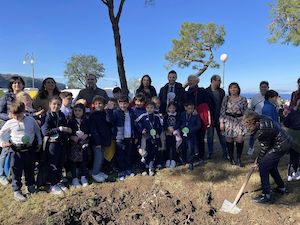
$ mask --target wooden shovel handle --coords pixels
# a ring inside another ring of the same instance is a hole
[[[242,195],[245,188],[248,183],[249,180],[251,176],[255,169],[253,166],[247,174],[244,180],[244,182],[237,195],[232,205],[232,208],[234,208],[239,200],[241,196]]]

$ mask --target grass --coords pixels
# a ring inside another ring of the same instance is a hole
[[[215,155],[214,159],[196,167],[194,171],[190,172],[184,165],[171,170],[165,169],[158,171],[155,177],[146,177],[138,176],[127,179],[123,182],[110,182],[102,184],[93,184],[84,189],[71,189],[67,191],[65,196],[60,197],[51,195],[43,192],[30,196],[26,202],[22,203],[13,200],[12,192],[10,186],[4,187],[0,185],[0,224],[11,225],[20,224],[24,224],[24,221],[30,221],[31,224],[40,224],[43,220],[45,224],[57,224],[57,222],[45,219],[49,215],[69,210],[71,206],[89,207],[95,204],[95,199],[101,199],[101,193],[107,193],[110,198],[106,199],[113,204],[113,199],[117,196],[124,196],[125,201],[131,197],[135,190],[140,187],[149,187],[154,186],[168,191],[179,199],[184,199],[193,202],[196,208],[203,216],[201,224],[281,224],[299,224],[300,218],[300,200],[299,187],[300,181],[288,182],[288,188],[291,193],[283,196],[275,195],[276,204],[268,206],[255,205],[251,202],[251,198],[260,193],[260,179],[258,173],[253,173],[245,192],[238,205],[243,211],[237,216],[220,212],[220,207],[225,199],[233,202],[236,195],[244,180],[245,175],[249,171],[251,163],[255,160],[243,154],[244,160],[246,167],[242,168],[232,166],[226,161],[222,160],[221,153],[219,149]],[[281,161],[279,166],[282,177],[286,182],[288,156],[286,155]],[[212,208],[216,209],[215,215],[211,217],[206,213]],[[157,218],[152,218],[149,224],[161,224]],[[124,214],[131,210],[124,209]],[[212,199],[208,205],[209,195]],[[216,150],[220,146],[216,143]],[[247,148],[247,144],[245,144],[244,152]]]

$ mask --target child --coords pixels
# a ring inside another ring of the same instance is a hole
[[[27,116],[31,116],[35,119],[36,119],[39,125],[41,124],[41,116],[44,114],[45,110],[43,109],[39,111],[36,111],[33,107],[33,101],[31,97],[27,92],[23,91],[21,92],[19,92],[16,96],[16,100],[24,103],[25,107],[25,115]]]
[[[181,114],[180,123],[180,129],[182,133],[183,138],[183,142],[186,147],[185,157],[186,161],[189,165],[189,170],[192,171],[194,167],[193,163],[194,155],[194,150],[196,146],[196,138],[197,132],[201,127],[199,116],[193,114],[195,106],[194,103],[185,103],[185,110],[186,111]]]
[[[95,96],[93,99],[94,111],[90,114],[89,118],[89,122],[91,137],[91,142],[94,154],[94,157],[92,173],[92,177],[95,182],[102,182],[109,177],[105,173],[101,172],[102,166],[104,159],[104,153],[105,147],[109,147],[111,143],[112,133],[112,129],[111,118],[109,118],[109,114],[105,110],[106,99],[100,96]]]
[[[126,176],[134,176],[134,173],[132,171],[132,164],[131,160],[134,142],[134,115],[132,109],[129,109],[129,100],[127,96],[119,97],[118,102],[119,108],[115,109],[113,113],[114,117],[114,136],[116,140],[116,156],[118,167],[118,176],[119,180],[124,180]]]
[[[139,132],[142,133],[143,139],[145,139],[147,156],[145,156],[145,163],[149,165],[149,175],[152,176],[154,175],[154,171],[155,165],[154,165],[160,143],[160,135],[162,131],[162,127],[160,119],[158,115],[154,113],[155,106],[155,102],[149,102],[146,107],[147,112],[141,115],[137,120]]]
[[[60,93],[59,96],[62,100],[61,112],[64,114],[67,120],[71,118],[72,112],[71,106],[73,97],[72,99],[73,94],[70,92],[64,91]]]
[[[62,194],[67,188],[60,182],[62,177],[62,167],[65,160],[65,156],[64,145],[68,138],[68,134],[72,134],[72,129],[67,127],[67,122],[64,114],[60,110],[62,99],[56,96],[55,96],[50,99],[49,104],[49,110],[46,114],[44,123],[41,128],[42,132],[44,136],[44,145],[46,145],[46,151],[48,162],[48,177],[51,184],[50,191],[53,194]]]
[[[166,148],[165,144],[166,140],[166,137],[164,132],[162,132],[160,136],[161,144],[160,148],[159,146],[159,151],[157,157],[157,168],[161,168],[163,163],[165,162],[166,155],[165,157],[166,152]],[[155,96],[151,99],[155,104],[155,109],[154,113],[160,116],[161,124],[163,124],[163,116],[161,112],[160,111],[161,102],[159,97]]]
[[[172,101],[167,107],[167,113],[164,118],[163,129],[164,127],[166,138],[166,159],[167,157],[166,166],[168,168],[174,168],[176,165],[176,160],[175,162],[176,156],[176,145],[178,148],[179,144],[180,139],[180,134],[178,130],[179,128],[180,123],[180,119],[176,111],[176,106]],[[177,143],[176,140],[176,136],[177,138]]]
[[[134,98],[134,102],[135,106],[132,109],[134,117],[135,122],[134,131],[136,134],[135,140],[135,144],[134,149],[138,149],[141,144],[141,142],[142,134],[137,131],[139,130],[137,127],[137,120],[142,114],[146,113],[145,105],[146,101],[145,96],[142,94],[137,94]],[[133,162],[134,164],[138,164],[140,167],[140,156],[137,151],[133,151]],[[145,147],[144,145],[143,147]]]
[[[85,106],[80,103],[74,106],[71,118],[67,125],[72,129],[72,133],[70,138],[71,144],[70,152],[69,157],[71,162],[72,184],[75,188],[81,186],[85,187],[88,186],[88,182],[86,178],[88,174],[87,165],[88,159],[88,155],[89,139],[88,141],[89,132],[88,121],[85,116]],[[80,185],[77,173],[76,172],[76,166],[77,162],[79,164],[81,177],[80,179],[81,185]]]
[[[34,148],[37,146],[33,146],[33,142],[36,135],[38,142],[38,148],[39,150],[42,144],[42,140],[39,126],[33,118],[29,116],[25,116],[25,106],[23,102],[15,101],[17,102],[12,103],[10,110],[13,118],[7,121],[4,125],[0,131],[0,141],[1,147],[11,147],[14,152],[12,160],[12,187],[14,195],[15,200],[20,201],[26,201],[26,197],[21,193],[22,184],[21,180],[23,171],[24,171],[27,190],[30,193],[36,193],[34,174]],[[4,138],[7,134],[10,135],[10,140],[8,141]]]

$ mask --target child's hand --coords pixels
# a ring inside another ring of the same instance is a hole
[[[143,129],[142,134],[146,134],[147,133],[146,129]]]
[[[68,127],[62,127],[62,130],[63,132],[71,134],[72,133],[72,129]]]
[[[138,143],[138,139],[135,139],[134,143],[135,142],[136,145]]]
[[[10,147],[12,144],[11,142],[3,142],[2,144],[2,148]]]
[[[223,131],[225,130],[225,126],[224,122],[221,122],[220,125],[220,130]]]
[[[193,115],[198,115],[198,113],[195,109],[193,112]]]
[[[41,115],[46,111],[43,109],[35,113],[36,116],[40,116]]]

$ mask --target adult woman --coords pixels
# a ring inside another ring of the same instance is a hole
[[[16,94],[20,93],[24,89],[25,85],[25,83],[21,76],[12,76],[10,80],[8,87],[8,91],[0,100],[0,129],[6,121],[10,119],[9,109],[11,104],[15,99]],[[4,165],[5,159],[9,152],[9,148],[3,148],[1,152],[0,159],[0,183],[4,185],[7,185],[8,183],[7,179],[4,174]]]
[[[37,110],[42,110],[48,111],[49,105],[49,100],[54,96],[59,96],[60,92],[56,85],[56,83],[54,79],[50,77],[47,78],[42,81],[42,85],[39,90],[36,98],[33,103],[34,108]]]
[[[149,75],[148,76],[147,74],[142,77],[140,86],[139,87],[136,91],[136,95],[140,93],[144,94],[147,100],[151,100],[152,97],[157,96],[157,93],[155,87],[151,85],[152,81]]]
[[[246,134],[246,130],[241,121],[242,117],[244,113],[247,108],[247,98],[240,96],[240,88],[238,84],[234,82],[229,85],[228,91],[229,95],[225,97],[222,102],[221,110],[220,114],[220,130],[224,132],[224,135],[226,139],[226,142],[231,164],[236,165],[242,167],[243,165],[241,161],[241,157],[243,149],[244,139],[244,135]],[[234,148],[234,142],[236,143],[237,155],[237,160],[236,162],[233,156]]]

